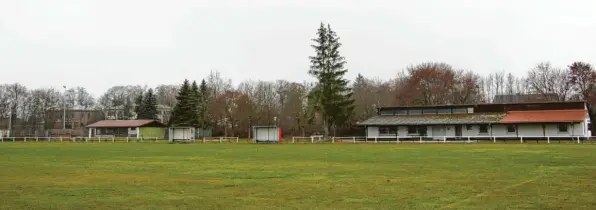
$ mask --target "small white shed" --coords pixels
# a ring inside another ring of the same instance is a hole
[[[195,141],[195,128],[193,127],[170,127],[168,130],[169,142],[180,141]]]
[[[258,143],[259,142],[281,142],[282,138],[282,130],[280,127],[276,126],[253,126],[253,138],[254,142]]]

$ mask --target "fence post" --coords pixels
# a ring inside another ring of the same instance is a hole
[[[332,143],[335,143],[335,137],[332,137]]]
[[[523,136],[520,136],[520,142],[523,143]]]
[[[419,136],[419,142],[422,143],[422,136]]]
[[[112,137],[113,144],[115,141],[115,137]]]
[[[468,138],[468,143],[471,143],[470,138],[468,135],[467,140]]]
[[[378,136],[376,136],[375,139],[375,143],[378,143]]]
[[[219,143],[223,142],[222,141],[222,137],[219,138]]]
[[[88,142],[89,138],[86,137],[85,140],[86,144]]]
[[[446,137],[445,135],[443,140],[445,140],[442,142],[446,143]]]
[[[99,143],[101,143],[101,136],[98,137],[99,141],[98,139]]]
[[[579,135],[577,138],[578,142],[578,144],[581,144]]]
[[[497,137],[493,136],[493,143],[496,143],[496,138]]]
[[[12,141],[15,142],[15,137],[12,137]]]
[[[396,143],[400,143],[400,141],[399,136],[396,136]]]
[[[353,137],[353,143],[356,143],[356,137]]]
[[[37,143],[38,141],[38,137],[35,137],[36,141]]]
[[[292,143],[295,143],[295,138],[296,137],[292,136]]]
[[[129,137],[127,135],[126,140],[128,144],[129,141]]]
[[[158,141],[158,137],[155,137],[155,141],[157,144]]]
[[[548,144],[550,144],[550,136],[548,136],[547,139]]]
[[[236,143],[240,142],[239,141],[239,137],[236,137]]]
[[[63,137],[61,135],[60,140],[62,143],[63,141]]]
[[[27,137],[24,137],[24,142],[28,141],[27,140]]]

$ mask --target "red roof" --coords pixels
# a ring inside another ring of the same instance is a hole
[[[155,123],[157,128],[158,127],[165,127],[166,125],[158,121],[154,120],[103,120],[91,124],[86,126],[87,127],[140,127],[151,124]]]
[[[587,114],[587,110],[579,109],[577,110],[554,110],[532,111],[511,111],[507,112],[505,116],[499,123],[534,123],[569,122],[580,122],[584,121]]]

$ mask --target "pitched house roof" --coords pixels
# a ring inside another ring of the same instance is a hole
[[[158,121],[154,120],[104,120],[85,126],[88,127],[95,127],[93,128],[102,127],[141,127],[150,125],[154,125],[156,127],[166,127],[166,125]]]
[[[445,115],[438,115],[396,116],[375,116],[364,121],[358,123],[358,125],[426,125],[449,124],[480,124],[497,123],[504,117],[504,113],[483,113],[481,114],[467,114]]]
[[[531,111],[509,111],[505,116],[499,123],[509,124],[514,123],[538,123],[561,122],[580,122],[585,120],[587,114],[587,110],[582,110],[577,109],[575,110],[553,110]]]

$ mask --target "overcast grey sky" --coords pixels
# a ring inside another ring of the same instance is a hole
[[[0,0],[0,83],[18,82],[34,88],[38,87],[85,86],[96,96],[113,85],[136,84],[155,86],[159,84],[176,84],[185,78],[200,80],[212,70],[218,70],[236,83],[249,78],[267,80],[284,79],[298,81],[311,79],[307,73],[309,65],[308,56],[313,54],[310,44],[321,21],[330,23],[341,38],[343,45],[341,51],[347,59],[350,80],[360,73],[366,76],[388,78],[408,65],[428,61],[447,62],[458,68],[469,69],[483,74],[503,70],[521,75],[539,61],[551,61],[554,65],[563,67],[576,60],[596,63],[596,1],[590,0],[377,0],[221,0],[214,1],[182,0]]]

